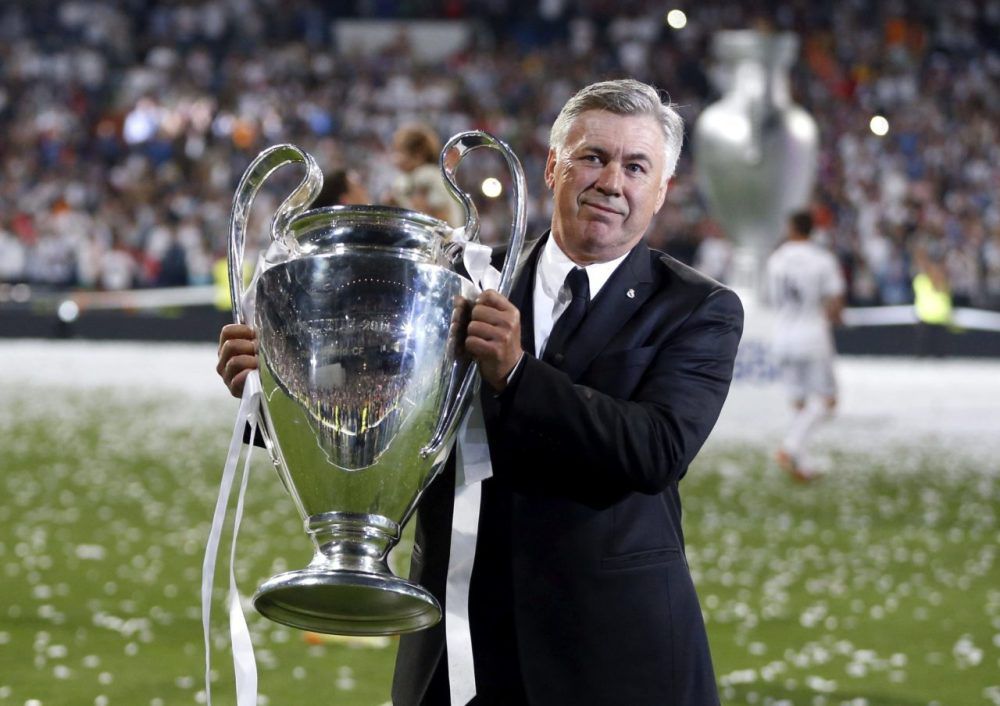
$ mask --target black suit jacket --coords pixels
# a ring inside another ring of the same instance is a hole
[[[734,292],[642,243],[633,249],[598,294],[560,364],[552,365],[527,354],[511,385],[496,398],[485,390],[482,398],[495,477],[485,482],[470,600],[470,616],[479,696],[473,704],[565,706],[710,706],[718,702],[707,638],[684,553],[678,484],[715,423],[727,394],[742,326],[742,307]],[[401,640],[393,692],[395,706],[448,704],[443,625]],[[450,464],[429,490],[420,507],[412,576],[444,602],[454,472]],[[521,312],[524,349],[532,351],[532,289],[541,238],[526,257],[510,297]]]

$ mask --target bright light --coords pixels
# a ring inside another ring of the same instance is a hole
[[[57,310],[58,318],[65,323],[71,323],[77,319],[79,315],[79,307],[73,300],[66,300],[61,302]]]
[[[666,23],[672,28],[678,30],[682,29],[686,26],[687,22],[686,14],[681,10],[675,9],[668,12],[666,16]]]
[[[489,177],[482,182],[481,190],[484,195],[489,198],[496,198],[500,196],[503,190],[501,182],[497,179],[493,177]]]
[[[884,116],[876,115],[870,119],[870,128],[873,133],[878,136],[883,136],[887,134],[889,130],[889,122]]]

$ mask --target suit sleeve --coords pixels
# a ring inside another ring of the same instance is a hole
[[[674,332],[657,345],[636,387],[623,399],[571,381],[564,372],[527,355],[513,387],[500,403],[499,417],[507,463],[501,463],[499,473],[506,473],[514,484],[574,489],[571,494],[584,487],[586,494],[631,491],[656,494],[681,478],[718,419],[729,389],[743,321],[742,305],[735,293],[720,288],[709,294]],[[519,473],[532,473],[535,477],[517,478]]]

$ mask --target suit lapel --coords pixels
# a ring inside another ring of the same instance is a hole
[[[517,307],[521,314],[521,344],[523,349],[533,354],[534,350],[533,295],[536,268],[543,244],[548,236],[548,231],[535,240],[525,244],[515,269],[514,284],[510,293],[510,301]]]
[[[640,241],[615,271],[592,302],[590,310],[568,343],[565,359],[561,368],[572,380],[577,380],[594,358],[605,348],[607,344],[654,292],[653,279],[650,263],[650,250],[644,242]]]

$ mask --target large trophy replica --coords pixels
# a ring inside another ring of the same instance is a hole
[[[720,31],[713,38],[713,53],[718,64],[717,80],[724,95],[699,115],[693,131],[694,160],[699,188],[707,199],[710,210],[737,245],[733,284],[753,288],[767,252],[783,237],[787,218],[792,211],[806,206],[811,196],[817,169],[818,149],[818,129],[812,117],[790,99],[788,72],[798,52],[798,37],[789,33],[766,33],[753,30]]]
[[[443,465],[478,382],[476,367],[463,355],[464,323],[480,288],[457,270],[465,243],[478,240],[479,218],[470,197],[458,188],[454,173],[463,157],[480,146],[501,151],[513,176],[514,204],[508,254],[497,290],[507,295],[526,228],[523,171],[515,155],[504,143],[483,132],[465,132],[450,139],[441,154],[441,170],[449,189],[465,206],[467,225],[457,230],[425,214],[386,206],[334,207],[306,210],[321,189],[322,175],[312,157],[291,145],[277,145],[260,154],[244,173],[234,199],[229,248],[229,269],[234,318],[257,329],[265,443],[314,543],[316,555],[307,567],[272,577],[259,587],[253,599],[258,612],[277,622],[314,631],[355,635],[383,635],[416,631],[437,623],[442,609],[428,591],[391,573],[386,559],[423,492]],[[306,166],[307,176],[278,209],[271,224],[272,243],[258,266],[254,290],[244,294],[241,277],[248,212],[259,187],[276,169],[296,163]]]
[[[773,315],[760,304],[762,276],[767,255],[785,234],[790,212],[808,205],[812,193],[818,162],[818,131],[814,118],[790,100],[788,73],[798,51],[798,37],[789,33],[766,33],[753,30],[719,31],[713,38],[713,53],[717,62],[716,78],[723,95],[700,114],[693,129],[693,145],[697,183],[712,212],[735,244],[729,282],[741,297],[745,313],[745,323],[733,378],[761,381],[774,381],[779,373],[769,343],[773,327]]]

